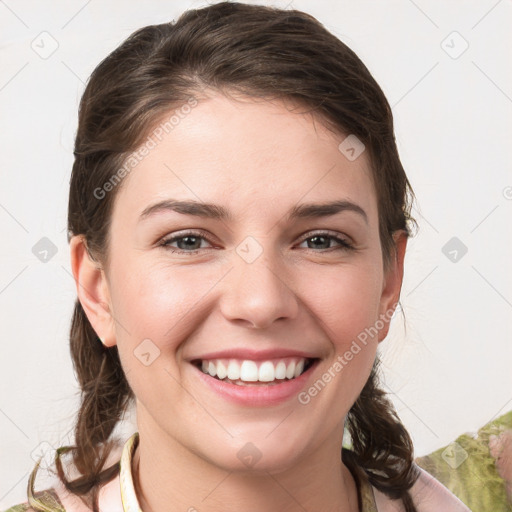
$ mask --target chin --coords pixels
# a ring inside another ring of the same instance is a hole
[[[235,439],[227,445],[214,453],[203,453],[203,458],[209,462],[222,469],[229,472],[253,474],[260,472],[263,474],[274,473],[279,473],[295,466],[302,451],[298,453],[297,444],[289,440],[289,444],[284,444],[280,441],[265,439],[265,435],[261,435],[253,441],[248,441],[240,442],[240,439]],[[303,442],[299,446],[303,448]]]

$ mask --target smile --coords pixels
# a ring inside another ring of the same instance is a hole
[[[278,383],[297,378],[309,369],[315,359],[300,357],[287,357],[278,359],[259,361],[244,359],[221,359],[201,360],[195,362],[196,366],[201,368],[204,373],[219,380],[242,386],[247,385],[259,385],[273,383]]]

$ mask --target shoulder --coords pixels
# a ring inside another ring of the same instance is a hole
[[[415,483],[409,491],[418,512],[438,512],[441,510],[444,512],[472,512],[459,499],[431,475],[419,467],[419,476]],[[392,500],[381,492],[374,488],[375,501],[377,506],[378,512],[405,512],[404,506],[400,500]]]
[[[447,512],[470,512],[470,509],[444,486],[444,485],[423,469],[419,468],[420,472],[420,476],[413,486],[410,491],[413,501],[419,512],[436,512],[440,510]]]
[[[3,512],[38,512],[41,510],[45,510],[48,512],[65,512],[64,507],[56,491],[53,487],[38,492],[33,495],[30,501],[14,505]]]
[[[8,509],[7,509],[3,512],[30,512],[34,510],[27,504],[29,503],[21,503],[23,504],[18,504],[13,506]]]
[[[16,504],[1,512],[38,512],[42,511],[49,512],[92,512],[91,508],[86,505],[84,498],[68,490],[55,471],[55,466],[47,469],[46,480],[41,486],[44,490],[34,492],[40,471],[39,465],[37,463],[30,474],[28,485],[30,490],[27,502]],[[120,485],[118,472],[111,480],[101,485],[98,491],[99,508],[103,512],[117,512],[124,509],[119,491]],[[120,442],[110,451],[103,470],[119,462],[124,444]]]
[[[103,512],[117,512],[123,510],[123,506],[119,489],[120,489],[119,473],[114,478],[100,487],[98,491],[98,501],[99,509]],[[62,511],[71,512],[92,512],[91,508],[89,508],[81,497],[73,493],[69,492],[60,480],[55,482],[54,489],[58,496],[59,501],[62,505]]]
[[[509,448],[510,456],[512,460],[512,411],[480,428],[477,433],[469,433],[459,436],[454,442],[431,453],[416,459],[416,463],[433,476],[457,496],[473,510],[508,510],[512,502],[512,463],[506,468],[506,453],[494,453],[493,435],[497,441],[502,435],[505,441],[505,437],[510,431],[511,439]],[[510,488],[510,497],[507,496],[507,488]]]
[[[35,493],[29,502],[21,503],[12,506],[3,512],[39,512],[43,510],[46,512],[91,512],[91,510],[80,497],[68,491],[60,481],[56,481],[52,487]],[[103,486],[99,491],[99,508],[104,512],[109,512],[118,511],[123,509],[119,491],[119,475]]]

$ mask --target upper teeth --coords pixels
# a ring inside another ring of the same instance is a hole
[[[279,379],[291,379],[297,377],[303,372],[307,358],[285,358],[277,360],[258,361],[248,360],[226,359],[202,360],[202,371],[213,377],[217,376],[221,380],[227,378],[231,380],[241,380],[247,382],[270,382]]]

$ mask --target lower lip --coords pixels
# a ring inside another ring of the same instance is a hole
[[[199,374],[200,379],[212,390],[218,395],[225,399],[240,405],[257,406],[269,406],[279,404],[297,396],[304,387],[307,381],[316,367],[319,361],[315,360],[308,370],[301,374],[299,377],[276,384],[269,385],[261,384],[253,386],[247,386],[228,383],[212,377],[193,365],[192,366]]]

